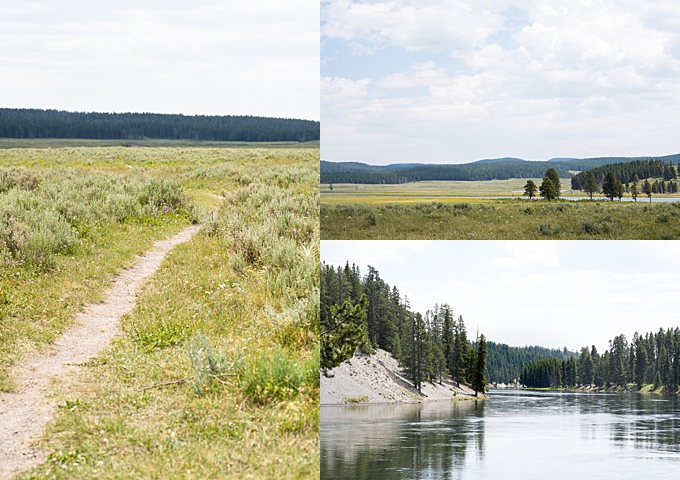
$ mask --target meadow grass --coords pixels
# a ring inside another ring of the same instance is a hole
[[[0,138],[0,149],[5,148],[53,148],[76,147],[110,147],[119,146],[131,148],[140,147],[157,147],[228,148],[306,148],[319,149],[319,140],[302,143],[298,142],[257,142],[227,141],[203,141],[160,139],[108,139],[104,140],[98,139],[34,139]]]
[[[321,184],[321,200],[323,205],[346,204],[381,204],[392,203],[411,204],[435,201],[445,203],[453,203],[483,201],[491,197],[523,197],[524,186],[529,179],[512,178],[504,180],[472,181],[424,181],[399,184],[333,184],[332,191],[329,184]],[[569,189],[570,179],[563,179],[561,196],[565,198],[576,197],[588,197],[585,192]],[[664,198],[680,198],[678,194],[663,194]],[[593,199],[604,201],[605,197],[601,194],[596,194]],[[543,179],[533,178],[534,183],[539,186]],[[647,198],[641,195],[639,200],[643,201]],[[650,178],[650,183],[658,179]],[[630,194],[624,196],[629,198]]]
[[[408,204],[383,204],[321,205],[321,223],[322,239],[336,239],[680,239],[680,203],[627,203],[603,201],[538,201],[502,200],[498,199],[475,202],[458,202],[450,204],[439,202]]]
[[[109,175],[141,184],[139,195],[148,193],[143,187],[160,181],[180,187],[186,211],[177,209],[121,221],[113,217],[94,220],[74,251],[58,250],[52,253],[53,264],[47,268],[14,259],[2,267],[6,303],[0,295],[0,323],[7,347],[0,359],[8,366],[50,342],[69,325],[82,305],[98,298],[115,271],[149,247],[152,240],[174,233],[201,215],[205,226],[191,241],[174,249],[140,294],[134,311],[122,319],[124,335],[100,356],[82,367],[82,373],[55,386],[60,409],[40,444],[51,453],[47,462],[18,478],[313,478],[319,475],[318,295],[319,241],[318,149],[130,149],[116,148],[0,151],[0,164],[42,175],[73,170],[84,175]],[[12,389],[12,380],[5,374],[5,389]],[[204,207],[202,216],[191,203]],[[151,195],[144,204],[154,203]]]

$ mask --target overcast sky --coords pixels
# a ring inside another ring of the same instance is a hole
[[[413,310],[423,313],[435,304],[450,303],[456,315],[462,315],[469,331],[474,335],[477,327],[490,340],[515,346],[540,345],[544,347],[578,349],[583,346],[595,344],[600,352],[614,336],[624,332],[629,341],[635,332],[644,333],[664,328],[680,326],[680,242],[641,241],[321,241],[321,259],[332,265],[344,265],[346,261],[359,265],[363,276],[369,264],[375,267],[386,282],[408,296]]]
[[[319,4],[313,0],[191,0],[114,0],[83,1],[79,0],[0,0],[0,107],[32,107],[85,111],[148,112],[195,114],[235,114],[312,119],[319,120]]]
[[[329,160],[356,160],[376,164],[405,162],[456,163],[507,156],[536,160],[561,157],[664,155],[680,152],[680,36],[680,3],[675,0],[515,0],[334,0],[321,2],[321,64],[322,158]]]

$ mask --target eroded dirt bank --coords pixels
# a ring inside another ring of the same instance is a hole
[[[415,390],[410,383],[401,373],[396,359],[388,352],[378,349],[374,355],[370,355],[359,353],[331,371],[332,378],[321,377],[321,405],[360,403],[412,403],[428,401],[474,399],[474,392],[464,384],[459,385],[445,379],[441,384],[426,382],[422,383],[422,394]]]

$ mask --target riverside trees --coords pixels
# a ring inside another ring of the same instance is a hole
[[[583,347],[577,360],[573,357],[562,360],[552,359],[533,362],[525,366],[520,377],[520,382],[529,387],[570,387],[593,384],[599,387],[607,387],[630,388],[633,383],[639,389],[646,385],[653,384],[655,389],[662,386],[672,392],[677,392],[680,385],[680,328],[666,330],[662,329],[655,333],[651,332],[643,336],[635,333],[630,344],[622,333],[609,342],[609,349],[600,355],[595,347]]]
[[[357,266],[335,267],[322,263],[320,285],[320,310],[322,330],[333,331],[341,322],[341,313],[354,319],[341,324],[353,324],[356,319],[360,320],[367,335],[366,349],[381,348],[390,352],[398,359],[406,376],[412,381],[415,388],[421,390],[423,381],[441,382],[447,373],[456,382],[473,383],[477,392],[484,392],[486,381],[485,373],[487,349],[485,339],[482,334],[474,345],[469,340],[462,316],[454,317],[452,307],[447,304],[436,305],[424,314],[412,311],[407,298],[402,297],[397,287],[391,287],[381,279],[378,271],[369,265],[367,275],[362,276]],[[335,342],[328,358],[334,361],[323,364],[330,370],[347,351],[342,350],[342,342]],[[353,329],[355,341],[352,352],[362,345],[359,332]],[[327,341],[322,337],[322,364]],[[360,314],[365,308],[365,315]]]

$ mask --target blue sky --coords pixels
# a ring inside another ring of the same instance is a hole
[[[319,4],[312,0],[254,0],[247,2],[232,0],[195,0],[190,2],[175,0],[99,0],[95,2],[72,0],[0,0],[0,107],[50,108],[83,111],[123,111],[191,114],[248,115],[319,119]]]
[[[346,261],[358,264],[365,275],[368,265],[376,267],[384,280],[408,296],[414,311],[424,312],[436,303],[448,303],[464,318],[469,331],[475,332],[477,327],[489,340],[515,345],[541,345],[547,347],[577,349],[594,343],[601,352],[614,336],[624,332],[629,341],[635,332],[644,333],[664,328],[680,326],[680,246],[679,242],[609,241],[321,241],[321,260],[333,265],[344,265]]]
[[[680,141],[676,134],[680,125],[680,4],[666,0],[568,0],[539,1],[389,0],[365,1],[337,0],[321,2],[321,83],[322,159],[337,161],[352,160],[378,164],[406,162],[459,163],[485,158],[511,156],[534,160],[562,157],[661,155],[680,152]]]

